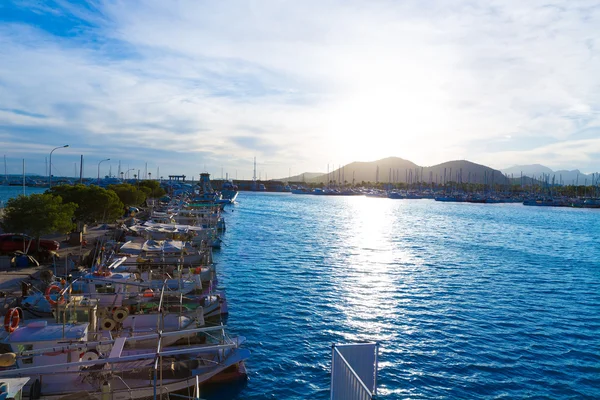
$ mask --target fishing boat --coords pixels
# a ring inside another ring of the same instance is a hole
[[[98,322],[92,325],[111,331],[121,325],[127,328],[148,325],[148,320],[155,324],[156,317],[146,317],[160,310],[175,313],[164,318],[174,330],[189,326],[193,321],[200,325],[204,324],[204,319],[228,314],[227,302],[224,293],[220,291],[214,291],[210,285],[204,290],[201,281],[190,281],[172,278],[154,279],[151,272],[145,272],[141,274],[124,272],[112,273],[87,273],[68,284],[59,282],[49,285],[44,293],[38,292],[30,294],[21,300],[22,307],[33,315],[46,316],[52,315],[64,308],[68,310],[79,307],[84,309],[86,315],[94,315],[94,322],[98,317]],[[82,302],[77,303],[74,299],[86,299]],[[147,277],[146,281],[138,276]],[[92,313],[92,306],[97,308]]]
[[[294,189],[291,189],[291,193],[294,194],[313,194],[311,189],[303,187],[298,187]]]
[[[230,204],[234,203],[238,195],[238,187],[230,180],[224,181],[220,191],[221,195],[221,199],[219,202]]]
[[[190,331],[210,335],[219,334],[215,342],[198,345],[167,347],[162,346],[164,338],[182,336],[181,332],[160,332],[143,336],[110,338],[106,340],[89,340],[88,323],[50,323],[46,321],[33,321],[24,326],[19,326],[18,312],[11,308],[5,323],[7,335],[0,342],[0,359],[4,368],[0,373],[0,381],[7,378],[30,378],[24,389],[30,393],[29,399],[57,399],[77,393],[100,399],[108,398],[120,400],[148,398],[157,393],[168,394],[184,389],[197,386],[233,366],[241,364],[250,355],[247,350],[240,348],[245,338],[228,338],[224,331],[224,326],[199,328]],[[141,340],[156,340],[157,346],[142,349],[135,344]]]

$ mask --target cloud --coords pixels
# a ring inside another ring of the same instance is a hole
[[[600,57],[599,43],[600,9],[595,1],[559,2],[549,6],[540,0],[524,3],[515,0],[474,3],[470,1],[332,1],[232,2],[96,1],[73,3],[61,0],[50,2],[20,1],[6,4],[0,26],[0,104],[1,132],[13,133],[14,141],[5,144],[28,154],[27,140],[49,149],[68,139],[74,154],[86,151],[98,157],[129,157],[130,164],[160,163],[165,172],[193,174],[205,163],[214,174],[223,165],[230,170],[244,170],[249,177],[254,155],[271,176],[324,168],[327,163],[340,164],[397,155],[425,165],[463,157],[484,164],[526,164],[532,157],[552,167],[592,167],[599,162],[580,134],[600,127]]]

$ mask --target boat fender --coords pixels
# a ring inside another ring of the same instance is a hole
[[[103,330],[106,330],[111,331],[115,329],[117,324],[116,323],[113,319],[109,318],[106,318],[102,320],[102,324],[101,325]]]
[[[0,367],[10,367],[14,365],[16,361],[16,354],[14,353],[5,353],[0,355]]]
[[[30,388],[29,397],[30,400],[36,400],[40,399],[41,395],[41,385],[39,379],[37,379],[31,384]]]
[[[22,312],[19,307],[11,308],[7,311],[5,316],[4,323],[4,327],[7,333],[12,333],[18,328]]]
[[[64,294],[60,292],[62,292],[62,290],[59,286],[55,285],[51,285],[46,289],[45,293],[45,297],[48,302],[52,307],[57,305],[58,304],[63,304],[65,303]],[[58,299],[55,302],[55,300],[51,298],[51,294],[56,291],[59,295]]]
[[[99,355],[97,351],[95,350],[89,350],[81,355],[81,361],[94,361],[99,359]]]
[[[129,310],[124,307],[118,307],[113,313],[113,317],[114,321],[119,322],[121,322],[125,320],[129,314]]]
[[[99,354],[105,354],[103,355],[109,354],[112,348],[111,344],[103,344],[101,343],[97,345],[96,350],[97,350]],[[106,338],[102,338],[103,342],[104,340],[108,341],[110,339]]]

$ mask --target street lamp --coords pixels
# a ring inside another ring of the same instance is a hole
[[[128,178],[129,180],[128,176],[129,178],[129,173],[130,171],[134,171],[136,169],[134,168],[130,168],[132,169],[128,169],[125,174],[127,180]]]
[[[60,148],[65,148],[70,146],[67,143],[66,145],[60,146],[57,147],[52,150],[51,149],[49,160],[49,188],[53,187],[52,186],[52,180],[51,182],[52,174],[51,170],[52,166],[52,162],[51,157],[52,159],[52,153],[56,150]]]
[[[98,173],[97,182],[99,186],[100,180],[100,164],[105,161],[109,161],[111,159],[109,158],[107,159],[106,159],[99,161],[98,166]]]

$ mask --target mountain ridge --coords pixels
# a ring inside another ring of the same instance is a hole
[[[547,167],[540,164],[532,164],[528,165],[516,165],[512,167],[502,169],[501,171],[506,174],[516,177],[520,177],[521,173],[525,176],[536,178],[540,178],[540,180],[544,180],[544,175],[551,180],[554,178],[557,182],[567,185],[574,184],[586,184],[586,180],[590,183],[594,180],[598,179],[596,174],[588,174],[582,173],[579,169],[569,170],[557,170],[555,171]]]
[[[439,183],[454,181],[477,183],[504,183],[507,178],[498,170],[479,164],[465,160],[454,160],[427,167],[418,165],[411,161],[396,157],[389,157],[369,162],[361,161],[356,161],[324,174],[304,180],[309,183],[336,183],[341,182],[346,184],[367,182],[394,183],[418,182]],[[284,178],[278,180],[295,182],[293,179]],[[302,177],[302,174],[296,176]]]
[[[524,177],[543,180],[544,175],[550,179],[554,176],[557,182],[565,184],[591,184],[593,179],[599,180],[600,175],[585,174],[576,169],[571,171],[563,170],[554,171],[547,167],[540,164],[518,165],[500,170],[466,160],[453,160],[430,166],[420,166],[413,162],[399,157],[387,157],[373,161],[355,161],[328,173],[306,173],[287,178],[277,180],[288,182],[326,183],[339,183],[354,184],[363,182],[398,183],[415,182],[440,183],[451,181],[489,184],[494,183],[504,183],[511,177],[515,179],[520,178],[522,170]]]

